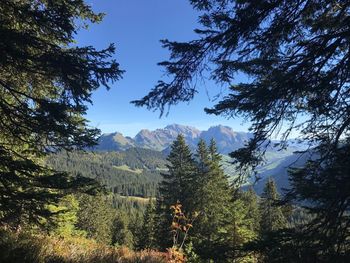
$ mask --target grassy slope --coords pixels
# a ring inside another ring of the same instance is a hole
[[[113,166],[113,167],[120,170],[134,173],[138,174],[142,174],[143,170],[144,169],[138,169],[140,168],[133,169],[129,167],[130,166],[123,164],[125,165]]]
[[[143,263],[163,263],[167,262],[168,254],[150,250],[146,251],[135,252],[123,247],[115,247],[104,245],[92,240],[81,237],[68,237],[64,238],[44,235],[45,234],[32,234],[24,232],[16,233],[4,229],[0,229],[0,262],[13,263],[87,263],[132,263],[136,262]]]

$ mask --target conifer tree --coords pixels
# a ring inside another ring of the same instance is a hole
[[[116,246],[126,246],[130,248],[133,248],[134,242],[133,236],[129,228],[130,221],[128,216],[125,212],[119,211],[118,212],[114,218],[112,230],[111,232],[112,236],[112,244]]]
[[[307,261],[311,256],[319,262],[348,262],[350,258],[350,245],[349,241],[350,233],[350,150],[350,145],[349,140],[338,149],[336,154],[329,160],[325,160],[321,163],[311,160],[306,163],[305,167],[292,169],[290,171],[290,178],[292,189],[287,194],[286,199],[290,199],[298,201],[299,203],[303,202],[304,220],[304,224],[296,229],[297,235],[291,236],[292,241],[299,243],[301,248],[300,257],[300,261]]]
[[[244,246],[248,243],[256,239],[258,233],[252,228],[252,224],[246,201],[242,196],[242,193],[237,190],[234,197],[234,202],[232,208],[232,217],[229,230],[230,236],[229,250],[227,253],[227,258],[232,259],[232,262],[254,262],[253,257],[250,252],[246,253],[244,250]]]
[[[64,149],[70,150],[94,145],[99,131],[88,126],[88,122],[84,117],[93,91],[102,86],[109,88],[110,83],[119,79],[122,73],[118,64],[111,58],[116,49],[113,44],[103,50],[97,50],[91,46],[77,46],[74,37],[79,29],[100,21],[104,15],[94,13],[90,6],[82,0],[73,1],[69,0],[51,1],[42,0],[30,1],[5,0],[0,2],[0,44],[1,48],[0,63],[0,208],[1,212],[0,221],[17,227],[25,221],[39,224],[43,217],[47,218],[51,214],[47,207],[48,203],[53,204],[77,183],[65,174],[55,172],[44,164],[43,159],[47,153]]]
[[[114,210],[112,207],[110,202],[107,197],[101,194],[94,196],[84,194],[78,197],[79,203],[78,218],[77,227],[80,229],[85,231],[88,238],[93,238],[100,242],[107,244],[112,244],[112,232],[114,216]]]
[[[260,212],[259,208],[258,197],[256,193],[252,187],[251,187],[246,191],[241,193],[241,198],[244,204],[246,211],[245,219],[244,219],[247,225],[250,230],[254,231],[255,234],[258,235],[260,231]]]
[[[169,172],[162,174],[163,179],[159,187],[159,195],[157,199],[156,217],[157,223],[157,243],[160,248],[165,248],[170,247],[172,243],[172,239],[170,231],[170,227],[172,219],[170,207],[178,202],[180,202],[183,206],[185,214],[190,210],[186,208],[191,206],[192,200],[192,192],[194,180],[196,173],[196,166],[190,148],[186,144],[183,136],[179,135],[173,143],[171,147],[171,151],[167,159],[169,163],[167,166]]]
[[[234,117],[240,117],[251,120],[253,137],[244,147],[231,154],[241,166],[242,175],[250,174],[250,168],[255,168],[261,163],[264,151],[261,146],[269,144],[271,136],[280,135],[282,148],[288,144],[288,138],[296,130],[304,142],[312,146],[319,157],[304,168],[310,178],[297,176],[304,173],[292,174],[292,179],[299,183],[293,184],[289,196],[291,202],[313,203],[312,211],[317,211],[322,227],[307,226],[306,233],[312,233],[316,243],[324,243],[325,233],[342,233],[340,239],[327,239],[328,250],[342,258],[344,249],[333,249],[344,242],[349,231],[349,224],[339,224],[348,220],[348,214],[341,211],[350,211],[349,190],[343,191],[344,186],[349,188],[349,176],[330,176],[325,180],[323,174],[325,166],[330,168],[339,166],[338,160],[343,154],[348,155],[348,151],[344,153],[344,146],[349,149],[350,139],[350,115],[349,106],[350,62],[349,50],[350,46],[349,35],[350,2],[342,0],[296,1],[236,0],[190,0],[192,6],[200,12],[199,20],[201,27],[195,30],[198,37],[185,43],[166,39],[162,41],[164,47],[170,50],[170,59],[160,63],[171,77],[165,81],[160,80],[154,88],[143,98],[133,102],[138,106],[145,106],[150,109],[158,109],[163,113],[171,106],[183,101],[188,102],[196,95],[198,79],[207,76],[230,89],[230,93],[211,109],[205,109],[206,113]],[[324,181],[343,192],[331,197],[322,189]],[[337,168],[336,174],[347,175],[347,167]],[[330,202],[335,208],[329,209],[324,207],[330,197]],[[313,195],[305,194],[306,184],[315,188],[306,187]],[[313,243],[308,241],[304,246]],[[340,195],[342,200],[337,200]]]
[[[68,195],[63,197],[57,205],[49,205],[49,210],[54,213],[52,221],[53,226],[51,232],[59,236],[63,237],[67,237],[72,236],[78,234],[83,234],[83,232],[78,230],[76,227],[78,220],[79,203],[77,199],[74,195]]]
[[[233,207],[233,217],[231,225],[231,231],[232,235],[231,239],[232,243],[232,249],[229,254],[233,261],[234,262],[256,262],[257,258],[257,255],[249,249],[247,249],[247,246],[256,241],[259,236],[260,232],[260,214],[258,202],[258,197],[252,187],[246,191],[238,190],[235,191]]]
[[[277,202],[281,200],[277,190],[274,180],[270,177],[267,181],[261,196],[260,208],[261,216],[260,225],[262,234],[266,234],[270,232],[278,230],[285,227],[287,223],[286,219],[283,214],[281,207],[277,206]]]
[[[156,246],[156,230],[157,232],[156,225],[156,213],[155,215],[156,210],[155,201],[150,198],[145,211],[143,219],[143,223],[139,232],[138,233],[138,238],[136,247],[139,249],[146,249],[155,248]]]
[[[232,218],[233,194],[229,185],[228,179],[220,165],[221,157],[217,152],[215,141],[212,139],[208,148],[202,139],[198,144],[197,153],[197,180],[198,184],[193,191],[194,196],[197,200],[195,210],[200,213],[193,229],[192,239],[195,252],[204,260],[212,260],[215,262],[225,259],[230,248],[230,235],[229,230]]]
[[[209,152],[206,144],[204,140],[200,139],[197,146],[196,155],[195,153],[196,161],[196,171],[195,182],[193,186],[193,204],[197,210],[200,209],[200,210],[208,204],[207,196],[203,192],[207,190],[210,174],[209,176],[211,162]]]

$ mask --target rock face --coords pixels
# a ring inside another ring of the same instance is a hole
[[[99,138],[99,145],[94,149],[100,151],[115,151],[124,150],[133,147],[138,147],[151,149],[159,151],[166,151],[179,134],[183,134],[187,143],[189,144],[191,148],[195,148],[200,138],[203,138],[208,144],[212,138],[216,141],[220,153],[226,154],[243,146],[246,141],[251,137],[251,134],[242,132],[236,132],[230,127],[221,125],[212,127],[205,131],[201,131],[194,127],[176,124],[171,124],[162,129],[157,129],[153,131],[145,129],[141,130],[134,138],[124,137],[121,133],[115,132],[117,133],[105,134]]]
[[[94,148],[94,150],[103,151],[116,151],[125,150],[135,146],[135,143],[133,139],[129,137],[124,137],[121,133],[117,132],[114,133],[104,134],[100,137],[98,141],[98,145]]]
[[[188,144],[192,145],[198,141],[201,133],[199,130],[193,127],[176,124],[166,126],[164,129],[157,129],[154,131],[142,130],[136,135],[134,139],[138,147],[148,148],[157,150],[161,151],[169,147],[179,134],[183,134]]]
[[[240,148],[244,146],[247,141],[252,137],[252,134],[248,133],[241,132],[237,132],[233,131],[231,127],[219,125],[219,126],[210,127],[207,131],[203,131],[200,136],[207,142],[208,142],[213,138],[216,142],[219,150],[221,154],[226,154]]]

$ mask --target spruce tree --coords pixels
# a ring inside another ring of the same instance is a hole
[[[259,203],[259,199],[256,193],[252,187],[251,187],[246,191],[241,193],[241,198],[244,204],[244,206],[246,210],[245,219],[244,219],[249,229],[253,231],[257,237],[260,231],[260,216]]]
[[[310,255],[319,262],[349,262],[350,256],[350,248],[349,244],[350,230],[350,154],[350,143],[344,143],[338,150],[337,154],[332,157],[332,160],[325,161],[321,164],[317,161],[308,161],[303,168],[290,169],[290,180],[293,187],[287,194],[286,199],[296,200],[299,204],[303,201],[304,220],[304,224],[299,225],[296,229],[297,235],[290,238],[295,242],[299,242],[300,246],[300,261],[304,260],[306,262]]]
[[[113,221],[113,225],[111,233],[112,235],[112,244],[116,246],[126,246],[130,248],[133,248],[134,244],[134,238],[129,228],[130,220],[129,216],[123,211],[118,211],[115,216]]]
[[[243,194],[239,190],[235,190],[234,201],[232,208],[232,217],[229,230],[230,235],[229,242],[229,250],[227,254],[227,258],[232,259],[232,262],[254,262],[253,258],[250,252],[247,253],[244,249],[245,245],[250,242],[254,240],[258,235],[252,226],[252,222],[250,216],[250,212],[248,209],[246,200],[243,198]]]
[[[230,249],[230,232],[229,232],[232,216],[233,194],[229,185],[228,179],[223,170],[220,164],[221,158],[217,151],[215,141],[212,139],[208,148],[202,139],[198,144],[197,153],[197,180],[198,184],[193,191],[196,205],[195,210],[200,213],[194,225],[192,237],[193,245],[197,254],[204,260],[212,260],[216,262],[225,260]]]
[[[57,235],[61,237],[67,237],[80,234],[84,234],[83,231],[80,231],[76,228],[77,226],[78,219],[79,203],[77,199],[74,195],[68,195],[63,198],[60,201],[57,205],[49,205],[48,207],[50,211],[55,214],[52,217],[52,222],[53,226],[50,228],[50,232]]]
[[[143,223],[141,227],[139,232],[137,233],[138,237],[136,248],[139,249],[146,249],[155,248],[156,246],[156,230],[157,232],[156,225],[156,210],[155,201],[150,198],[145,211],[143,219]]]
[[[200,139],[198,143],[196,152],[195,156],[197,169],[196,170],[195,183],[191,186],[193,186],[193,204],[196,210],[200,210],[208,204],[207,196],[203,193],[208,189],[206,189],[208,184],[210,168],[211,162],[209,152],[206,144],[204,140]]]
[[[108,197],[101,194],[94,196],[84,194],[79,196],[78,201],[79,199],[78,221],[76,225],[81,230],[85,231],[88,238],[92,238],[100,242],[107,244],[112,244],[112,234],[114,215],[114,210]]]
[[[233,260],[233,262],[256,262],[257,258],[256,254],[246,247],[258,239],[260,232],[260,214],[258,202],[258,197],[252,187],[246,191],[236,189],[234,197],[233,212],[233,217],[231,225],[232,241],[232,249],[230,252],[230,256]]]
[[[79,29],[100,21],[104,15],[94,13],[90,6],[82,0],[73,1],[69,0],[51,1],[42,0],[30,1],[5,0],[0,2],[0,44],[1,48],[0,63],[0,206],[1,213],[0,221],[16,227],[26,222],[39,224],[43,217],[49,217],[51,213],[47,208],[47,204],[53,204],[76,184],[63,173],[56,172],[46,166],[42,159],[50,152],[65,149],[70,150],[94,145],[99,131],[88,126],[88,122],[84,117],[93,92],[101,86],[109,87],[110,83],[120,79],[122,71],[112,57],[115,51],[114,45],[110,45],[106,49],[98,50],[91,46],[77,46],[74,38]]]
[[[312,165],[312,182],[307,178],[303,183],[301,178],[295,178],[299,183],[292,185],[290,199],[291,203],[300,202],[307,203],[311,200],[322,222],[326,222],[323,227],[313,228],[310,224],[304,233],[313,233],[313,238],[323,243],[324,234],[333,232],[341,225],[342,229],[338,229],[336,233],[349,233],[348,224],[339,224],[348,220],[347,214],[324,208],[325,201],[331,196],[318,185],[324,183],[323,172],[325,167],[338,167],[337,159],[348,152],[344,152],[343,147],[349,148],[350,140],[350,124],[349,95],[350,77],[349,34],[350,2],[342,0],[296,1],[239,0],[190,0],[193,7],[199,11],[200,28],[195,30],[197,37],[187,42],[163,40],[163,46],[171,51],[170,60],[160,63],[171,78],[160,82],[143,98],[133,102],[138,106],[145,106],[150,109],[158,109],[163,113],[171,106],[183,101],[187,102],[193,99],[200,85],[195,85],[204,75],[229,88],[230,92],[211,109],[205,109],[207,113],[232,117],[242,117],[250,120],[253,137],[244,148],[236,151],[231,155],[240,165],[241,171],[250,173],[250,169],[258,166],[263,159],[264,146],[269,145],[271,136],[280,136],[282,149],[288,144],[288,137],[296,131],[304,142],[313,147],[318,157]],[[350,211],[349,191],[336,194],[342,197],[341,201],[331,198],[336,211]],[[329,176],[327,182],[334,189],[342,189],[349,184],[349,176]],[[340,240],[332,239],[334,243],[328,245],[329,249],[345,242],[342,236]],[[309,192],[315,194],[310,198],[304,192],[304,185],[311,185],[314,189],[307,187]],[[341,257],[345,249],[337,249],[334,253]],[[335,173],[346,174],[347,170],[344,166]],[[311,168],[305,167],[306,172]],[[313,244],[309,242],[303,246]],[[301,201],[300,197],[307,198]]]
[[[267,234],[270,232],[278,230],[286,227],[287,222],[282,211],[281,207],[277,204],[280,199],[274,180],[270,177],[267,181],[264,188],[263,192],[261,196],[260,209],[261,216],[260,225],[262,234]]]
[[[196,166],[190,148],[186,144],[183,136],[179,135],[173,143],[171,147],[171,151],[167,159],[169,163],[167,166],[169,172],[162,174],[163,179],[159,186],[159,195],[157,198],[156,218],[157,222],[157,243],[160,248],[166,248],[172,246],[172,239],[170,229],[172,218],[170,207],[178,202],[182,204],[185,213],[190,212],[190,208],[192,205],[192,192],[194,180],[196,173]]]

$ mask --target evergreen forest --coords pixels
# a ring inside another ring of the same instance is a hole
[[[79,32],[96,32],[108,15],[109,10],[99,11],[90,0],[0,0],[0,262],[9,263],[133,263],[280,263],[350,263],[350,1],[344,0],[182,0],[196,15],[196,23],[187,25],[193,32],[191,40],[161,39],[161,44],[168,53],[168,59],[158,63],[162,68],[155,86],[131,102],[133,108],[146,112],[156,111],[161,118],[167,118],[184,103],[195,113],[195,106],[206,82],[223,89],[203,110],[203,114],[248,123],[247,132],[237,132],[226,126],[218,125],[203,131],[187,126],[174,124],[151,131],[143,128],[133,139],[118,132],[105,134],[89,119],[94,103],[121,83],[128,72],[119,62],[123,57],[115,44],[86,45]],[[148,47],[140,30],[135,46],[140,49]],[[134,125],[132,112],[113,112],[113,118],[124,115],[130,117],[130,130]],[[135,11],[135,21],[139,24],[147,22]],[[139,79],[148,77],[138,68]],[[93,37],[100,40],[103,30]],[[122,0],[112,4],[123,7]],[[101,114],[101,122],[107,119]]]

